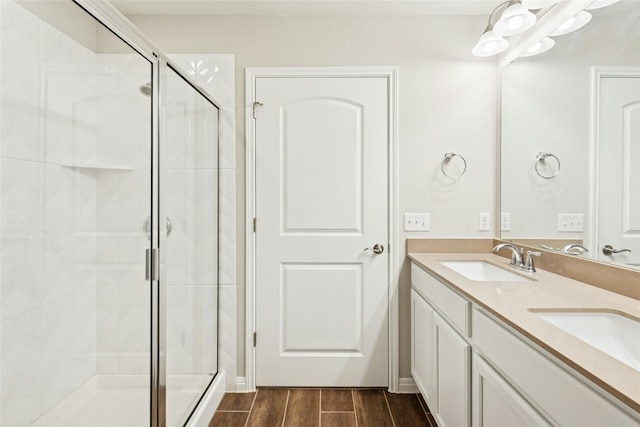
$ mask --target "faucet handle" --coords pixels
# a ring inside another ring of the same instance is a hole
[[[524,267],[527,272],[536,272],[535,265],[534,266],[533,256],[541,256],[541,252],[527,251],[526,261],[525,262]]]

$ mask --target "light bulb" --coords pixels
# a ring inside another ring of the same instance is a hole
[[[558,30],[564,31],[564,30],[568,29],[573,26],[575,21],[575,17],[572,17],[566,21],[561,25],[558,28]]]
[[[551,49],[555,45],[555,41],[549,37],[545,37],[536,43],[524,52],[520,57],[528,57],[537,55],[545,52]]]
[[[580,28],[587,24],[591,20],[592,16],[589,12],[581,11],[576,15],[566,21],[550,34],[550,36],[558,36],[562,35],[567,34]]]
[[[508,42],[504,38],[500,36],[495,34],[490,28],[481,36],[478,42],[472,51],[473,55],[479,57],[486,57],[496,55],[500,53],[505,50],[508,46]]]
[[[503,36],[509,36],[521,33],[525,31],[534,25],[536,21],[536,16],[518,2],[513,2],[505,9],[500,18],[493,27],[494,33]]]
[[[621,0],[596,0],[590,5],[585,8],[585,9],[590,10],[600,9],[601,8],[606,7],[615,3],[619,2]]]
[[[493,41],[491,41],[483,45],[483,49],[485,53],[489,54],[489,55],[493,53],[497,50],[497,42]]]
[[[520,16],[516,16],[511,18],[508,20],[508,27],[512,30],[516,30],[522,26],[524,22],[524,19]]]

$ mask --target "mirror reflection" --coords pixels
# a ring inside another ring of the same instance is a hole
[[[624,0],[605,8],[591,11],[593,18],[589,24],[575,32],[555,38],[556,46],[542,55],[519,59],[502,69],[501,182],[502,239],[536,245],[543,249],[557,251],[640,269],[640,0]]]

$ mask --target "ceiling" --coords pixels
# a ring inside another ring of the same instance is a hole
[[[400,16],[423,15],[488,15],[494,7],[501,3],[501,0],[111,0],[111,3],[125,15],[223,15],[312,16]]]

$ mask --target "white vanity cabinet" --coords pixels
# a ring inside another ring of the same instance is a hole
[[[412,374],[439,427],[510,427],[514,426],[609,427],[640,426],[640,415],[628,408],[547,353],[544,349],[526,339],[477,303],[454,291],[454,287],[437,279],[412,262],[411,273],[411,350]]]
[[[436,399],[435,406],[430,408],[439,425],[445,427],[470,426],[470,411],[471,365],[470,363],[471,345],[464,339],[438,314],[434,312],[435,388]]]
[[[611,426],[620,427],[640,425],[640,418],[632,416],[604,395],[577,378],[575,374],[567,370],[513,333],[503,324],[479,309],[473,309],[474,348],[496,367],[509,382],[519,389],[523,396],[527,396],[527,400],[539,410],[551,424],[560,426],[595,427]]]
[[[462,297],[417,266],[412,264],[412,281],[413,287],[411,295],[412,343],[412,374],[421,392],[440,427],[463,427],[470,426],[471,346],[463,336],[468,330],[470,303]]]
[[[433,390],[435,385],[434,376],[434,358],[435,352],[434,347],[435,343],[434,338],[434,318],[433,309],[415,290],[411,290],[411,369],[412,375],[425,400],[429,406],[434,406],[435,403]]]
[[[549,426],[545,419],[540,416],[500,375],[479,356],[474,353],[472,363],[473,383],[472,394],[472,427],[478,427]]]

